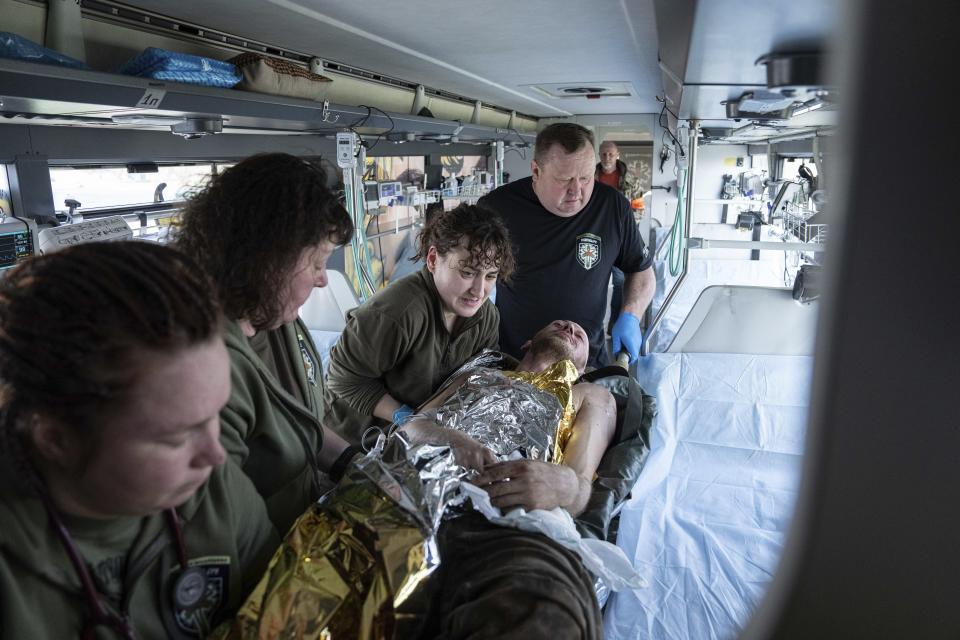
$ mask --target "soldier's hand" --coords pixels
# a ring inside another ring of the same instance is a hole
[[[552,509],[559,506],[567,508],[575,502],[580,488],[579,480],[575,472],[569,467],[532,460],[517,460],[498,463],[485,469],[473,482],[485,489],[490,496],[492,504],[504,510],[521,507],[528,511],[535,509]]]

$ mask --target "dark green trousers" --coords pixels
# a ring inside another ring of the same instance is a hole
[[[444,523],[437,537],[442,563],[433,579],[432,609],[422,637],[437,640],[516,638],[524,640],[598,640],[602,637],[601,614],[594,594],[593,581],[577,556],[544,536],[494,525],[476,513],[470,513]]]

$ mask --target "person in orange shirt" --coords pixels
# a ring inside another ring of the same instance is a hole
[[[600,146],[599,152],[600,162],[596,165],[595,176],[596,181],[610,186],[621,192],[630,202],[631,208],[634,212],[634,219],[638,221],[643,214],[644,205],[643,201],[640,181],[637,177],[620,158],[620,154],[617,144],[611,141],[605,141]],[[611,298],[609,328],[611,329],[616,321],[621,307],[624,282],[624,273],[615,266],[612,271],[613,291]]]
[[[600,161],[596,166],[595,177],[597,181],[608,185],[620,191],[632,204],[634,200],[640,199],[642,195],[640,180],[627,166],[620,158],[620,152],[615,142],[605,141],[600,146]]]

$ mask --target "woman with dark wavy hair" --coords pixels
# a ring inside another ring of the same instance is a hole
[[[356,450],[323,426],[324,408],[321,360],[306,328],[297,313],[314,288],[327,286],[326,263],[334,249],[348,240],[354,230],[349,215],[328,186],[326,173],[318,166],[291,155],[275,153],[252,156],[212,178],[208,185],[188,202],[176,234],[176,245],[209,272],[227,319],[225,338],[231,362],[233,386],[229,402],[221,413],[224,447],[246,472],[264,498],[273,522],[282,533],[321,492],[319,474],[327,471],[334,480]]]
[[[428,221],[418,239],[417,255],[412,260],[424,260],[425,268],[391,284],[350,313],[345,330],[330,353],[327,396],[330,426],[352,442],[358,442],[368,426],[402,422],[414,409],[429,398],[441,382],[475,354],[486,348],[498,347],[499,313],[489,298],[497,279],[508,280],[515,264],[507,229],[497,214],[480,206],[462,204],[453,210],[441,212]]]
[[[236,610],[256,584],[279,540],[261,499],[247,477],[228,460],[219,439],[219,413],[230,393],[230,365],[222,338],[223,322],[209,283],[195,263],[170,248],[144,241],[85,244],[24,262],[0,279],[0,523],[0,638],[202,637]]]

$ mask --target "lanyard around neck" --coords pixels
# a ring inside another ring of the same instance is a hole
[[[106,610],[80,552],[46,491],[40,491],[39,495],[51,522],[82,586],[86,602],[91,614],[91,618],[84,627],[83,639],[93,639],[96,626],[106,626],[112,629],[125,640],[135,640],[136,636],[126,616],[119,616]],[[165,519],[174,536],[180,567],[185,571],[188,567],[186,550],[181,526],[175,510],[171,508],[165,511]]]

